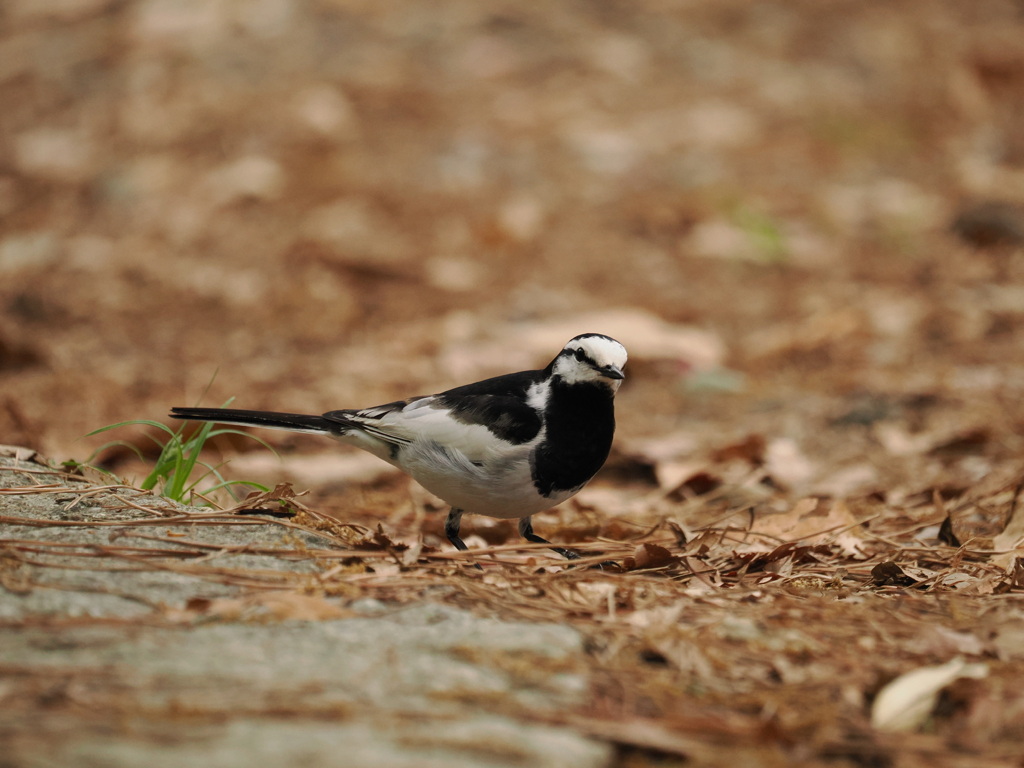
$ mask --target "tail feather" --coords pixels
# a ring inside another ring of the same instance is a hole
[[[339,434],[345,430],[337,422],[325,419],[321,416],[289,413],[234,409],[194,407],[172,407],[170,416],[177,419],[212,422],[321,434]]]

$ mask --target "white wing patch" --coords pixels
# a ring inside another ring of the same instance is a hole
[[[476,463],[489,461],[507,451],[509,444],[492,433],[486,426],[461,422],[452,417],[447,409],[437,406],[434,400],[427,398],[411,404],[405,409],[384,415],[376,425],[381,431],[410,443],[436,443],[449,451],[461,453],[468,461]]]
[[[511,445],[480,424],[468,424],[453,418],[448,409],[440,405],[435,396],[414,399],[408,403],[376,407],[354,412],[345,412],[337,417],[339,423],[350,425],[346,432],[336,437],[339,441],[357,446],[409,471],[405,464],[405,451],[421,452],[433,450],[432,446],[458,457],[456,464],[464,460],[471,465],[492,464],[508,455]],[[534,385],[541,403],[546,396],[547,385]],[[527,450],[543,438],[543,430],[530,442],[521,446]],[[396,447],[403,451],[401,459],[395,452]]]
[[[528,405],[539,413],[544,413],[546,406],[550,389],[550,382],[547,380],[542,380],[530,386],[527,392],[526,401]]]

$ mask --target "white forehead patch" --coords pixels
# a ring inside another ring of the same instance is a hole
[[[627,352],[623,345],[610,337],[593,335],[571,340],[565,347],[569,349],[583,349],[587,356],[599,366],[614,365],[621,369],[627,362]]]
[[[621,371],[627,360],[626,350],[620,343],[606,336],[594,335],[586,335],[570,340],[555,361],[553,371],[558,376],[568,383],[599,382],[608,386],[614,391],[618,389],[621,380],[609,377],[601,373],[600,369],[612,366]],[[578,361],[575,352],[581,351],[586,358]]]

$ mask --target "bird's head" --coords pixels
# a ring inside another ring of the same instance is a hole
[[[624,378],[623,369],[627,360],[627,352],[621,343],[607,336],[594,333],[587,333],[575,337],[568,342],[551,365],[552,375],[559,377],[568,384],[601,383],[616,391]]]

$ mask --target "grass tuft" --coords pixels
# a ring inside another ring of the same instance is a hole
[[[213,422],[205,422],[190,435],[186,436],[184,423],[175,430],[160,422],[144,419],[135,419],[111,424],[89,432],[86,436],[92,436],[128,426],[148,426],[164,432],[168,438],[164,441],[151,434],[145,435],[160,447],[160,453],[152,469],[139,486],[142,490],[149,491],[159,488],[160,495],[181,503],[188,503],[196,496],[203,497],[224,489],[235,498],[232,486],[243,485],[267,492],[267,487],[251,481],[227,480],[221,475],[220,470],[226,462],[216,465],[212,465],[200,460],[200,455],[207,442],[216,436],[228,434],[243,435],[256,441],[276,454],[272,446],[256,436],[235,428],[217,428]],[[142,452],[135,445],[122,440],[116,440],[107,443],[97,449],[86,463],[90,463],[101,452],[113,446],[123,446],[134,452],[142,460]],[[202,483],[212,480],[213,484],[199,488]],[[202,471],[193,479],[197,469]]]

